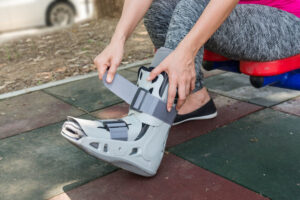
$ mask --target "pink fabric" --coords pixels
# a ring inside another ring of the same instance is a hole
[[[299,17],[300,17],[300,0],[240,0],[239,4],[257,4],[269,6],[278,8],[279,9],[286,11],[295,15]]]

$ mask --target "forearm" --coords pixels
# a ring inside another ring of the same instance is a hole
[[[150,6],[153,0],[125,0],[121,17],[119,21],[114,34],[112,38],[112,41],[121,42],[125,42],[134,30],[143,17],[146,13]]]
[[[194,26],[191,30],[182,41],[179,46],[191,52],[195,57],[199,50],[213,34],[221,25],[230,14],[240,0],[211,0],[198,20]]]

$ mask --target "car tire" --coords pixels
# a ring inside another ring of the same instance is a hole
[[[46,24],[49,26],[65,26],[73,23],[75,18],[75,11],[74,7],[71,3],[63,1],[57,1],[50,4],[50,5],[47,10],[46,15]]]

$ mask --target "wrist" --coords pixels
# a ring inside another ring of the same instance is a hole
[[[112,44],[116,44],[120,45],[120,44],[124,45],[126,41],[127,38],[125,34],[115,33],[111,39],[110,43]]]
[[[200,48],[200,46],[199,48],[196,44],[195,46],[195,42],[192,42],[194,41],[187,39],[189,38],[186,38],[180,42],[178,46],[178,48],[182,49],[182,51],[188,53],[192,56],[195,57],[197,54]]]

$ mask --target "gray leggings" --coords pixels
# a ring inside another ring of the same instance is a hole
[[[209,50],[235,60],[242,60],[265,61],[275,60],[293,56],[300,53],[300,18],[294,15],[276,8],[261,5],[243,4],[236,7],[228,18],[207,42],[204,47]],[[148,32],[156,48],[165,47],[171,49],[175,49],[180,42],[192,28],[202,13],[210,0],[154,0],[150,8],[143,19]],[[201,48],[195,59],[197,78],[195,91],[200,90],[203,86],[202,82],[203,78],[200,68],[203,58],[203,54],[204,48]]]

